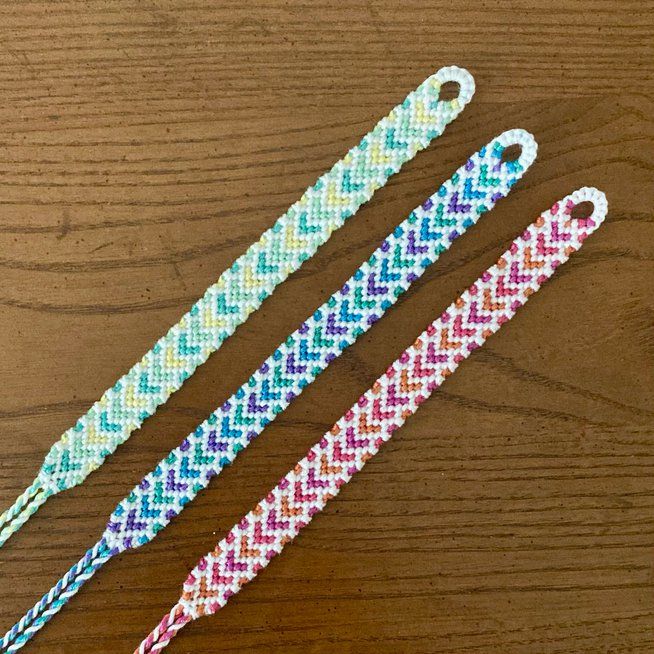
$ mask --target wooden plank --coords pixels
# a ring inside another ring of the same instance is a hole
[[[542,209],[580,185],[596,185],[607,193],[611,213],[606,224],[509,325],[468,361],[290,548],[218,615],[193,624],[169,652],[392,653],[644,652],[653,650],[654,440],[652,302],[654,275],[653,181],[654,7],[650,1],[461,2],[322,0],[315,2],[265,0],[254,7],[240,2],[22,2],[0,6],[0,488],[0,506],[8,505],[32,478],[51,443],[162,334],[245,247],[405,94],[441,65],[463,64],[476,76],[478,92],[469,108],[438,142],[416,158],[255,314],[164,408],[83,485],[52,500],[0,552],[0,621],[6,629],[95,541],[113,507],[142,475],[231,392],[276,344],[348,277],[389,231],[472,152],[502,130],[520,126],[535,133],[540,158],[515,191],[446,254],[407,297],[327,371],[151,545],[111,562],[24,651],[37,653],[130,652],[178,596],[179,586],[192,565],[304,453],[426,324],[483,270]]]

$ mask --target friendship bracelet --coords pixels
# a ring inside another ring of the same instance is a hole
[[[557,203],[517,238],[496,264],[489,269],[436,320],[416,340],[308,453],[253,510],[229,531],[212,552],[202,557],[185,582],[180,600],[135,650],[135,654],[146,654],[163,650],[184,625],[202,616],[216,613],[245,584],[253,579],[350,480],[393,434],[467,357],[501,327],[582,243],[604,220],[607,208],[605,195],[595,188],[582,188]],[[570,217],[573,207],[584,201],[593,202],[594,210],[589,218],[576,220]]]
[[[317,251],[321,245],[408,161],[442,133],[470,101],[474,92],[474,80],[466,70],[456,67],[446,67],[429,77],[323,176],[242,255],[220,277],[169,332],[79,419],[49,451],[36,479],[11,507],[0,516],[0,546],[28,520],[49,497],[80,484],[94,470],[178,389],[264,300],[275,288]],[[441,85],[455,81],[461,89],[455,100],[439,100]]]
[[[453,241],[506,194],[536,158],[536,143],[530,134],[522,130],[512,130],[502,134],[474,155],[446,182],[391,233],[354,275],[287,339],[234,394],[149,473],[115,509],[100,540],[4,637],[1,643],[7,652],[17,651],[51,618],[108,559],[117,554],[149,542],[228,464],[338,355],[374,324],[397,299]],[[504,162],[505,148],[516,145],[521,149],[519,158]]]

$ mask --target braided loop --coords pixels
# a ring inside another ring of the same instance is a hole
[[[20,649],[63,607],[111,556],[108,545],[102,539],[93,547],[58,581],[56,585],[7,632],[0,642],[0,647],[3,652],[14,652]]]

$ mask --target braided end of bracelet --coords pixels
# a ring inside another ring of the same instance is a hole
[[[2,547],[12,535],[18,531],[27,521],[46,501],[53,493],[43,487],[38,477],[16,500],[13,505],[0,515],[0,547]]]
[[[184,626],[193,619],[185,613],[181,604],[176,604],[170,612],[165,615],[160,622],[142,642],[133,654],[148,654],[163,650]]]
[[[62,608],[112,555],[110,548],[104,540],[100,540],[96,545],[87,551],[80,561],[71,568],[40,601],[35,604],[4,636],[0,642],[0,652],[5,653],[18,651]]]

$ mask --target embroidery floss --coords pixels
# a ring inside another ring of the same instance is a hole
[[[149,473],[115,509],[100,540],[34,608],[5,635],[1,643],[7,651],[14,652],[40,629],[104,562],[117,553],[138,547],[150,541],[228,464],[335,358],[371,326],[454,240],[504,197],[536,157],[536,143],[530,134],[522,130],[512,130],[502,134],[474,155],[446,182],[391,233],[354,275],[287,339],[233,395]],[[514,161],[502,161],[505,148],[520,145],[521,155]]]
[[[607,206],[604,194],[593,188],[581,188],[557,203],[517,238],[496,264],[488,270],[434,322],[414,342],[332,428],[256,507],[234,526],[214,550],[201,559],[186,580],[180,600],[143,641],[133,654],[147,654],[162,651],[184,625],[202,616],[215,613],[248,582],[252,580],[350,480],[393,434],[467,357],[507,321],[604,220]],[[592,201],[595,209],[589,219],[573,220],[570,214],[575,204]]]
[[[36,479],[11,507],[0,516],[0,546],[28,520],[49,497],[78,485],[94,470],[179,388],[262,302],[275,288],[317,251],[320,246],[410,159],[444,131],[470,101],[474,92],[474,79],[464,68],[444,67],[427,79],[326,173],[240,257],[233,263],[169,332],[77,421],[49,451]],[[455,100],[439,100],[440,86],[449,81],[458,83],[461,91]]]

